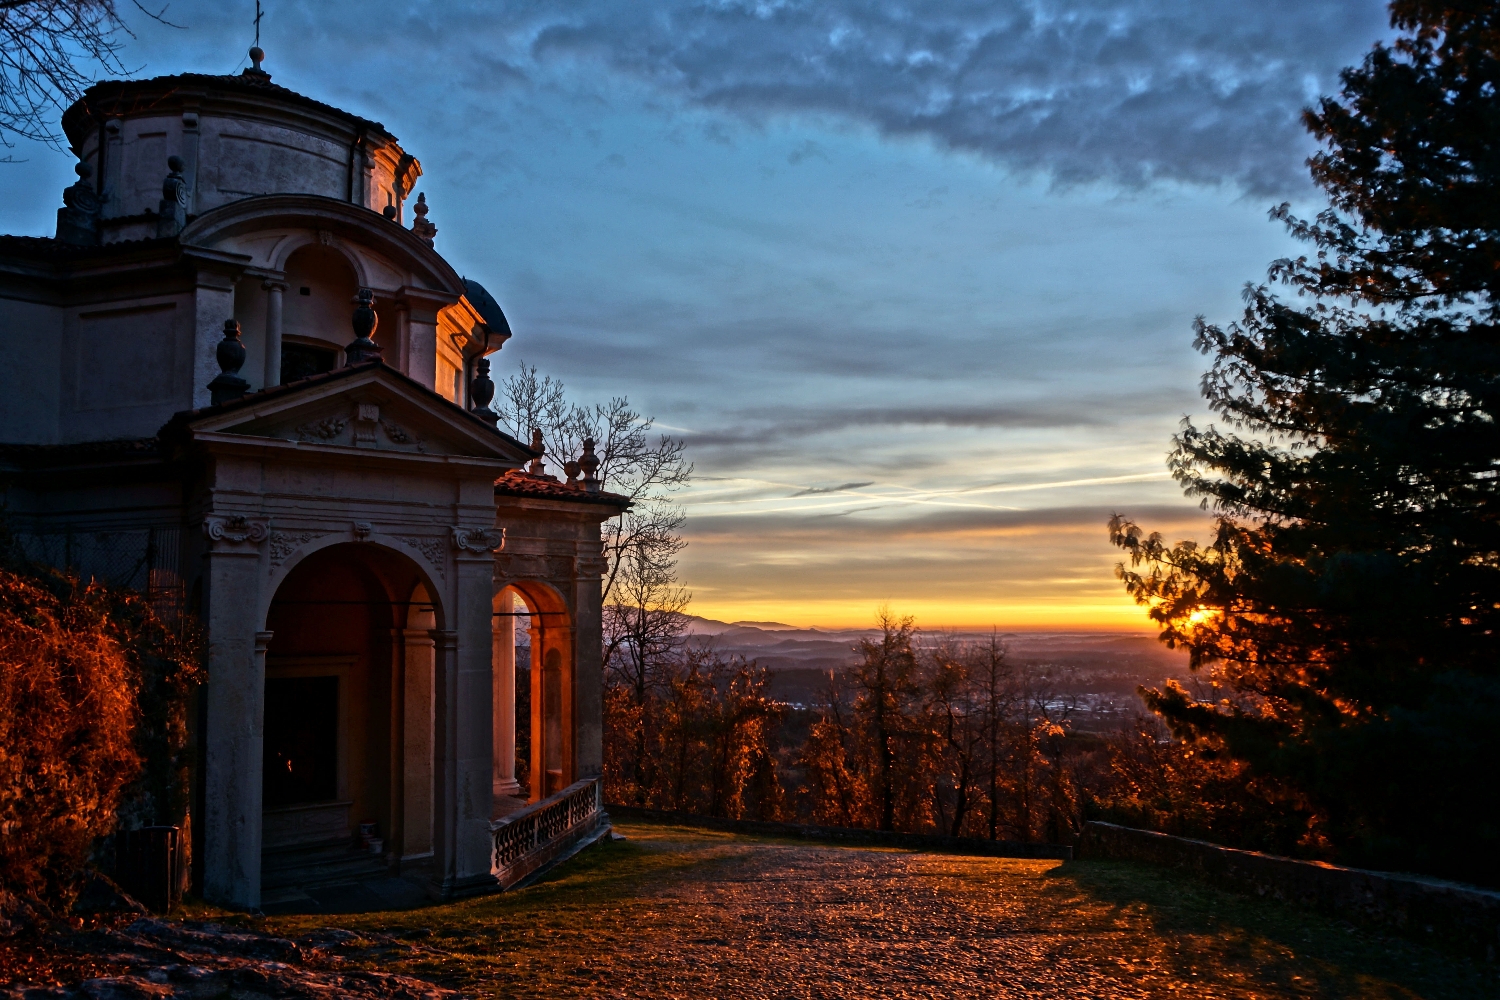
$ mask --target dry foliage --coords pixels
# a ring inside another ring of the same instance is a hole
[[[631,685],[616,682],[606,693],[606,796],[610,801],[738,819],[781,819],[784,802],[778,750],[784,707],[766,697],[767,672],[742,660],[726,660],[711,650],[689,647],[672,659],[659,663],[653,673],[654,682],[641,699]]]
[[[91,601],[63,601],[34,581],[0,570],[0,834],[0,878],[6,889],[42,902],[63,901],[95,838],[112,830],[122,792],[138,773],[142,761],[133,741],[140,677]]]
[[[0,569],[0,835],[0,890],[26,897],[48,909],[68,903],[75,877],[101,837],[117,829],[157,824],[186,825],[190,784],[188,710],[194,686],[202,681],[201,644],[192,622],[166,623],[144,597],[132,591],[91,583],[28,564],[6,545],[7,569]]]

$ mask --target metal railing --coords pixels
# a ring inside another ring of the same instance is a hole
[[[602,778],[595,777],[580,780],[549,797],[491,823],[492,869],[502,887],[510,887],[560,853],[576,835],[592,830],[598,825],[603,813]]]

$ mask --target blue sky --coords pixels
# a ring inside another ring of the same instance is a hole
[[[1279,201],[1317,210],[1302,164],[1312,147],[1296,115],[1389,30],[1378,2],[855,3],[851,2],[268,3],[262,38],[274,81],[384,123],[422,160],[439,250],[500,300],[517,334],[497,360],[501,376],[523,360],[559,378],[583,402],[623,394],[688,443],[696,468],[682,569],[700,615],[827,625],[864,624],[882,602],[934,626],[1144,627],[1114,578],[1104,521],[1117,510],[1178,538],[1201,532],[1205,518],[1166,476],[1163,457],[1183,415],[1205,416],[1196,386],[1206,360],[1192,351],[1192,317],[1235,318],[1243,285],[1298,248],[1265,215]],[[172,3],[169,28],[133,15],[124,61],[142,76],[242,69],[254,3]],[[72,163],[42,146],[16,148],[0,223],[7,232],[49,233]]]

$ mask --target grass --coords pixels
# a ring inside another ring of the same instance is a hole
[[[1457,998],[1500,997],[1497,968],[1411,942],[1381,938],[1272,901],[1230,894],[1162,870],[1128,863],[1001,859],[822,846],[645,823],[621,824],[629,839],[589,850],[537,885],[518,892],[408,911],[317,917],[233,918],[258,929],[293,937],[333,925],[363,936],[348,956],[356,964],[428,978],[476,996],[921,996],[926,995]]]

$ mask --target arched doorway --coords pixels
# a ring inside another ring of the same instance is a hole
[[[495,788],[497,808],[504,808],[502,796],[512,797],[512,801],[537,801],[565,788],[575,779],[575,637],[572,617],[562,597],[551,587],[531,580],[508,585],[494,598],[495,757]],[[526,665],[519,670],[517,660],[524,655]],[[515,768],[519,758],[524,774]]]
[[[296,564],[277,589],[267,616],[263,758],[263,854],[358,851],[374,866],[391,867],[413,854],[426,857],[432,853],[433,631],[442,617],[416,564],[404,555],[370,543],[343,543],[317,551]],[[263,885],[292,862],[273,865],[263,864]]]

